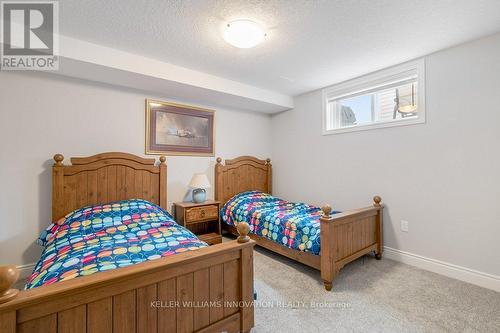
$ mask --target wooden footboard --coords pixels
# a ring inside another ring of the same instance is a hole
[[[332,208],[327,205],[322,208],[324,215],[320,218],[321,230],[321,275],[326,289],[331,291],[333,281],[343,266],[352,261],[370,252],[374,252],[377,259],[381,258],[383,250],[383,208],[380,196],[375,196],[373,207],[369,207],[336,214],[330,215]]]
[[[183,253],[127,267],[61,282],[20,292],[12,299],[0,305],[0,333],[24,332],[31,333],[72,332],[100,332],[242,332],[249,331],[253,326],[253,250],[254,242],[247,237],[248,225],[240,227],[241,235],[238,240]],[[8,291],[13,282],[5,272],[0,278],[0,296],[12,294]]]
[[[326,290],[332,290],[333,281],[343,267],[348,263],[370,252],[374,252],[377,259],[381,259],[383,248],[383,232],[382,217],[383,209],[380,196],[375,196],[373,206],[330,215],[332,208],[328,205],[322,207],[323,215],[320,219],[321,245],[321,252],[319,256],[310,253],[289,248],[266,238],[252,234],[248,235],[260,246],[321,271],[321,276]],[[223,223],[223,229],[237,236],[237,228]]]

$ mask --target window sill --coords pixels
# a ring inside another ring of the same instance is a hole
[[[367,124],[363,125],[359,125],[348,127],[327,130],[323,129],[322,135],[342,134],[343,133],[355,132],[375,129],[392,127],[401,126],[405,126],[425,123],[425,117],[418,117],[420,118],[406,119],[401,119],[385,122]]]

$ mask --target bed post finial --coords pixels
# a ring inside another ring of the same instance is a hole
[[[374,206],[377,207],[381,207],[381,204],[380,204],[382,200],[383,199],[379,196],[374,196],[373,200],[374,202]]]
[[[322,205],[323,217],[321,218],[330,218],[330,214],[332,210],[332,207],[330,205],[326,204],[323,207]]]
[[[159,161],[160,159],[160,164],[165,164],[166,160],[166,156],[162,156],[164,155],[160,156]]]
[[[14,298],[18,294],[19,290],[15,289],[11,289],[19,277],[19,270],[15,266],[11,265],[6,265],[4,266],[0,266],[0,304],[7,302]]]
[[[53,157],[53,158],[55,162],[54,166],[55,165],[59,166],[63,165],[64,156],[61,154],[55,154]]]
[[[217,164],[221,164],[222,160],[222,158],[221,157],[217,157],[216,160]]]
[[[237,230],[240,236],[237,239],[238,243],[245,243],[249,241],[250,239],[250,237],[248,235],[250,231],[250,227],[249,227],[248,223],[244,222],[239,222],[237,225]]]

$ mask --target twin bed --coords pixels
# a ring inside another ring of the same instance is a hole
[[[370,252],[374,252],[377,259],[381,258],[383,250],[383,209],[380,196],[375,196],[373,206],[344,212],[332,212],[332,208],[326,204],[322,209],[306,204],[288,202],[272,196],[272,166],[269,159],[262,160],[249,156],[243,156],[235,159],[227,160],[222,165],[222,159],[218,157],[215,169],[215,198],[224,203],[221,214],[223,229],[237,235],[236,224],[243,222],[249,223],[251,232],[250,236],[258,245],[319,270],[326,290],[332,289],[334,279],[344,265]]]
[[[257,244],[319,270],[326,289],[331,291],[333,280],[344,265],[369,252],[374,252],[378,260],[382,254],[382,209],[380,197],[374,197],[374,206],[347,212],[333,212],[329,205],[322,208],[300,203],[292,203],[272,196],[272,167],[270,161],[247,156],[224,161],[218,158],[215,168],[215,199],[222,201],[221,218],[225,229],[238,236],[237,240],[209,247],[188,230],[177,224],[166,210],[167,167],[163,155],[158,166],[153,159],[147,159],[125,153],[105,153],[84,158],[71,158],[72,165],[63,165],[63,155],[55,155],[52,176],[52,208],[53,222],[37,240],[44,248],[41,258],[28,280],[24,291],[8,290],[14,282],[13,270],[0,272],[0,311],[0,332],[219,332],[248,332],[253,326],[253,245]]]
[[[41,258],[26,285],[27,289],[17,293],[11,287],[15,280],[15,269],[0,271],[0,333],[24,332],[31,333],[77,332],[246,332],[253,327],[253,242],[247,238],[248,228],[244,223],[239,229],[242,233],[238,240],[212,246],[208,246],[174,221],[166,211],[167,166],[165,157],[161,157],[159,165],[155,165],[155,160],[124,153],[106,153],[84,158],[71,158],[72,165],[63,165],[63,155],[55,155],[52,176],[52,211],[54,223],[41,235],[39,241],[44,248]]]

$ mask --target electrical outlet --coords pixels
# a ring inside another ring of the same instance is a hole
[[[410,231],[409,230],[409,222],[404,220],[401,220],[401,231],[406,232]]]

